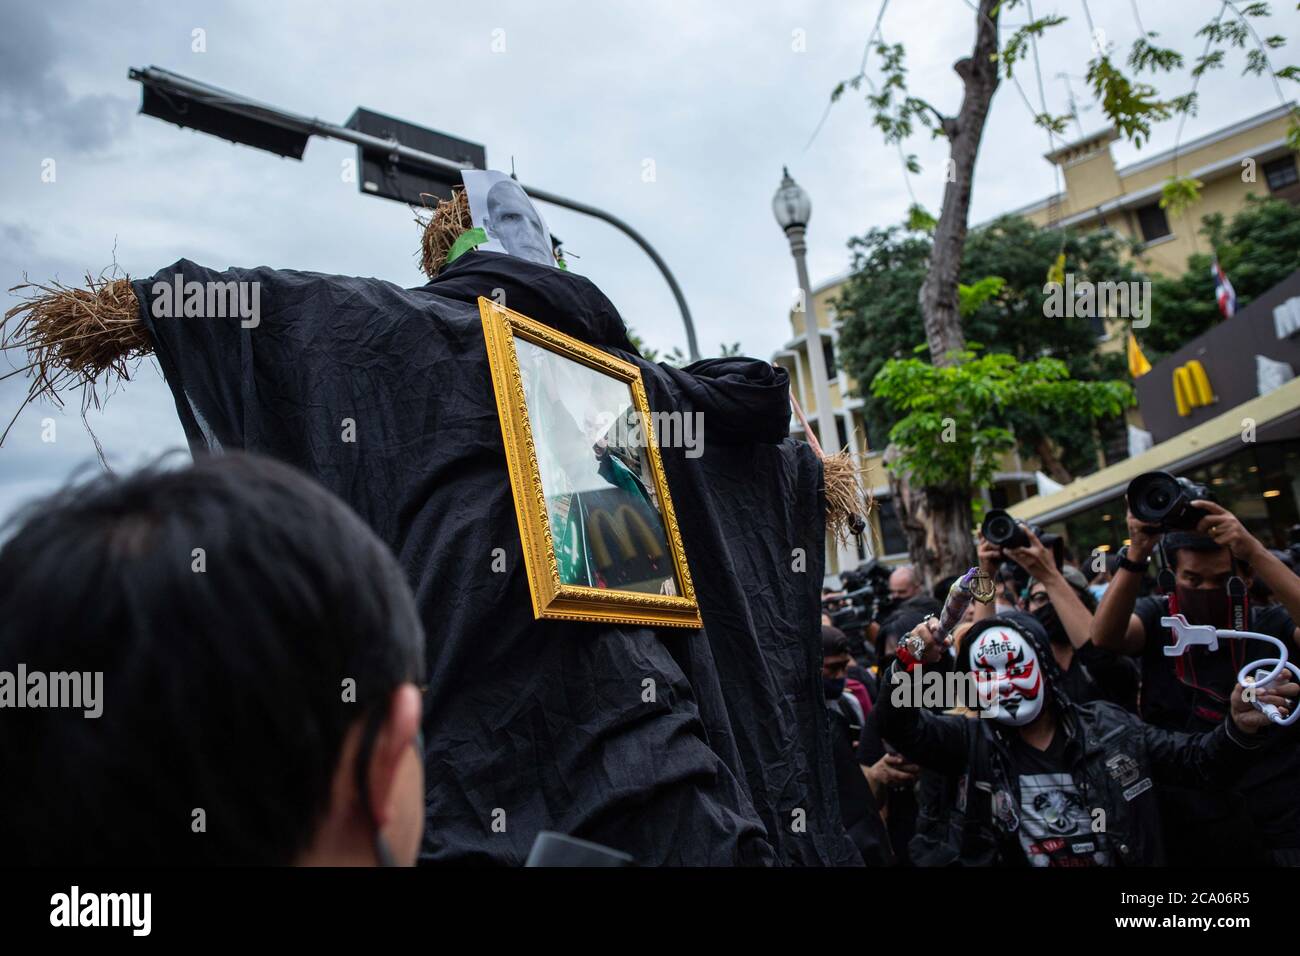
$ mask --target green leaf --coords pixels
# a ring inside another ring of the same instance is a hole
[[[1163,184],[1159,206],[1175,217],[1180,215],[1193,205],[1199,202],[1201,197],[1200,191],[1204,184],[1200,181],[1190,176],[1171,177]]]
[[[1090,62],[1087,78],[1106,115],[1122,134],[1139,146],[1149,137],[1152,123],[1169,118],[1174,112],[1174,103],[1157,99],[1154,87],[1144,83],[1135,83],[1117,69],[1107,56],[1102,55]]]
[[[1135,41],[1128,58],[1128,64],[1135,74],[1147,70],[1153,72],[1168,72],[1182,67],[1184,61],[1182,55],[1173,49],[1158,47],[1150,43],[1146,37],[1140,37]]]
[[[920,204],[914,203],[909,208],[906,223],[906,228],[913,232],[933,233],[937,225],[937,219],[930,214]]]
[[[999,276],[989,276],[981,279],[972,285],[958,284],[959,312],[963,318],[969,317],[984,303],[1000,294],[1006,284],[1006,280]]]

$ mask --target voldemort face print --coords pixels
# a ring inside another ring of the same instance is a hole
[[[1010,726],[1022,726],[1034,720],[1042,712],[1046,691],[1038,656],[1032,644],[1013,628],[996,626],[981,633],[972,647],[970,655],[971,669],[980,685],[980,696],[988,717]]]

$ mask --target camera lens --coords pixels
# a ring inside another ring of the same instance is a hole
[[[1177,508],[1181,499],[1181,490],[1177,478],[1165,472],[1151,472],[1140,475],[1130,483],[1127,493],[1129,506],[1135,518],[1146,524],[1159,525],[1167,519],[1172,511]]]
[[[982,529],[985,538],[992,544],[1002,546],[1011,540],[1015,535],[1017,528],[1015,520],[1004,511],[996,510],[990,512],[986,518]]]

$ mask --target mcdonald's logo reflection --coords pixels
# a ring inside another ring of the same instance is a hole
[[[566,502],[551,501],[553,534],[558,531],[555,542],[562,581],[566,583],[595,587],[668,594],[678,594],[671,557],[660,516],[649,503],[618,488],[573,493]],[[562,513],[563,521],[555,520]]]

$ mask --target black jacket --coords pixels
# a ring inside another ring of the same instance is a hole
[[[1060,673],[1042,636],[1022,627],[1036,645],[1060,732],[1066,734],[1069,769],[1088,808],[1104,811],[1105,831],[1116,865],[1162,865],[1165,859],[1156,789],[1162,783],[1220,787],[1230,782],[1250,760],[1250,751],[1263,745],[1225,722],[1208,733],[1192,734],[1162,730],[1147,724],[1116,705],[1100,701],[1077,706],[1060,690]],[[1023,862],[1014,827],[993,812],[994,795],[1009,796],[1014,808],[1020,805],[1019,781],[1014,769],[1010,747],[1015,730],[978,717],[939,715],[918,708],[894,706],[890,695],[896,663],[886,673],[876,703],[883,736],[898,750],[921,765],[949,774],[954,780],[953,808],[942,839],[927,833],[930,842],[947,846],[947,852],[929,852],[926,863],[969,865]]]

